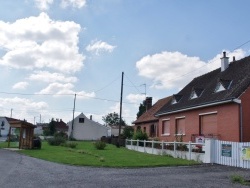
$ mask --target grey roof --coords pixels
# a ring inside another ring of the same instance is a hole
[[[250,83],[250,56],[249,56],[237,61],[231,62],[226,70],[222,72],[220,68],[203,75],[195,78],[181,90],[178,94],[172,97],[178,96],[179,101],[173,105],[170,101],[165,105],[155,114],[156,116],[170,113],[176,111],[183,110],[189,108],[193,108],[204,105],[225,101],[237,98],[249,87]],[[190,98],[192,91],[197,90],[198,87],[200,96],[191,100]],[[215,88],[216,88],[219,82],[223,87],[228,88],[223,91],[215,92]]]

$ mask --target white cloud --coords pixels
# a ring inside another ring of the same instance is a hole
[[[80,25],[70,21],[52,21],[46,13],[42,13],[37,17],[32,17],[20,19],[13,23],[6,23],[0,20],[0,48],[5,49],[6,53],[0,58],[0,65],[2,65],[18,69],[39,69],[48,68],[50,69],[69,73],[78,71],[82,69],[85,57],[79,53],[78,43],[79,41],[78,35],[81,29]]]
[[[98,41],[92,41],[91,44],[89,44],[86,48],[87,51],[95,53],[97,55],[99,55],[100,52],[107,52],[111,53],[116,47],[117,46],[113,46],[107,43],[100,40]]]
[[[71,6],[75,8],[81,8],[85,6],[86,4],[86,0],[62,0],[61,3],[61,7],[63,8],[67,8],[65,7]]]
[[[53,0],[35,0],[35,3],[37,7],[41,10],[48,10],[50,5],[53,4]]]
[[[145,100],[145,95],[141,94],[130,94],[126,96],[126,98],[129,102],[134,103],[142,103],[143,100]]]
[[[14,89],[26,89],[29,84],[26,82],[19,82],[15,84],[11,87]]]
[[[67,77],[63,74],[59,73],[51,73],[47,71],[35,71],[34,73],[30,75],[28,79],[30,80],[37,81],[41,81],[51,83],[55,82],[59,82],[68,83],[68,82],[72,83],[77,82],[78,79],[75,77]]]
[[[74,86],[73,84],[69,83],[64,84],[58,83],[51,83],[44,89],[39,92],[36,93],[39,94],[54,94],[55,96],[60,95],[72,95],[77,94],[77,98],[83,99],[92,98],[90,97],[95,97],[95,93],[94,92],[88,93],[84,91],[77,92],[73,90]]]
[[[222,53],[217,55],[211,60],[207,63],[203,61],[198,57],[190,57],[186,55],[179,52],[168,52],[166,51],[161,53],[152,55],[147,55],[137,62],[136,61],[136,66],[139,72],[139,75],[153,80],[154,82],[153,87],[157,89],[178,89],[183,87],[195,77],[203,74],[220,67],[220,60]],[[233,52],[228,52],[229,57],[235,56],[238,60],[239,59],[245,56],[245,52],[242,50],[237,50]]]

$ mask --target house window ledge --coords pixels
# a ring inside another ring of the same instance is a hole
[[[164,134],[160,135],[162,136],[170,136],[170,134],[168,133]]]
[[[175,134],[175,136],[187,136],[184,134]]]

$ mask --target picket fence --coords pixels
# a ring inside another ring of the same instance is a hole
[[[189,160],[193,160],[205,163],[214,163],[224,165],[237,167],[246,168],[250,169],[250,142],[233,142],[223,141],[211,139],[205,139],[205,143],[196,143],[186,142],[188,143],[180,142],[166,142],[148,141],[130,140],[126,140],[126,148],[137,151],[142,152],[159,155],[170,155],[176,158],[181,158]],[[204,153],[198,153],[192,151],[198,146],[202,146]],[[182,151],[178,150],[176,146],[180,145],[186,145],[187,151]],[[170,150],[164,147],[168,145],[174,145],[174,148]]]
[[[214,158],[211,162],[223,165],[246,168],[250,169],[250,142],[230,142],[226,141],[214,140],[212,145],[214,145],[214,147],[210,149],[213,153]]]

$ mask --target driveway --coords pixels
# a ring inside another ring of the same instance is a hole
[[[16,187],[21,188],[51,188],[55,187],[64,188],[76,188],[81,187],[88,188],[133,187],[170,187],[168,188],[176,187],[207,187],[219,188],[238,187],[247,187],[237,184],[230,183],[230,175],[241,175],[250,178],[250,170],[238,168],[216,165],[204,165],[189,167],[167,167],[149,168],[123,169],[105,168],[81,167],[58,164],[25,156],[12,151],[0,149],[0,188],[12,188]]]

